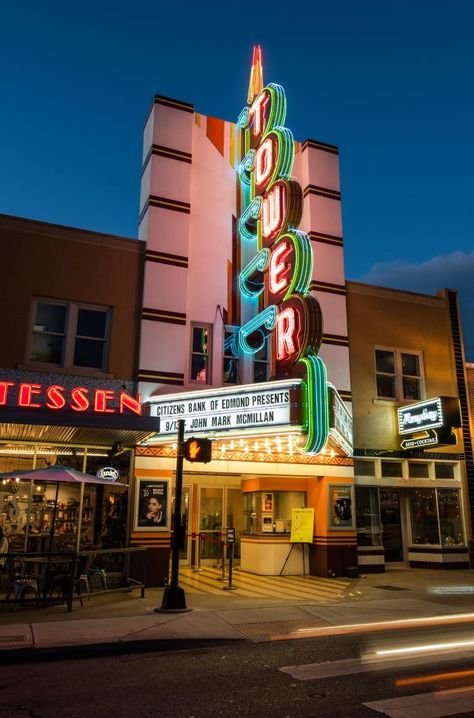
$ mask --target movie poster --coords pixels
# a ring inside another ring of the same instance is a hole
[[[135,509],[135,513],[134,530],[142,531],[159,530],[169,530],[169,480],[142,479],[137,479]]]
[[[330,529],[354,529],[352,492],[352,487],[349,485],[344,485],[329,485],[329,525]]]

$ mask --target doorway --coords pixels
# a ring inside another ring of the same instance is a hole
[[[385,554],[385,563],[399,563],[404,561],[404,551],[402,533],[402,525],[400,495],[400,490],[394,489],[384,489],[379,492],[381,522],[383,531],[382,538]]]

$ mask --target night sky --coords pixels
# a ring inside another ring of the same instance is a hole
[[[284,85],[288,101],[287,125],[300,141],[308,137],[339,145],[347,278],[430,293],[447,286],[460,291],[467,360],[474,361],[474,259],[473,142],[474,10],[473,0],[426,0],[269,3],[175,2],[55,2],[48,0],[17,1],[0,7],[0,212],[136,238],[137,232],[143,122],[155,92],[193,103],[197,111],[235,121],[246,98],[252,46],[262,44],[265,81]]]

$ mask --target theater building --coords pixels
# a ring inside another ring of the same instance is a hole
[[[0,290],[0,316],[7,341],[0,348],[0,471],[35,468],[58,462],[92,473],[108,468],[117,469],[119,486],[88,488],[80,537],[75,531],[78,497],[67,491],[59,497],[57,548],[136,545],[148,547],[148,585],[161,585],[168,577],[179,419],[185,421],[185,436],[212,438],[212,461],[204,463],[185,462],[179,543],[182,564],[216,563],[225,527],[236,529],[235,552],[242,569],[259,574],[345,575],[358,564],[363,571],[382,571],[391,566],[452,568],[469,566],[468,544],[474,513],[474,470],[462,341],[456,293],[446,290],[433,297],[345,281],[338,147],[316,140],[295,141],[286,122],[286,96],[280,84],[264,83],[260,48],[254,50],[248,95],[235,122],[204,116],[188,103],[156,95],[145,122],[138,241],[0,215],[4,268]],[[42,535],[49,535],[53,497],[49,487],[10,482],[0,485],[0,523],[7,527],[13,545],[41,545]],[[298,542],[293,542],[295,524],[307,518]]]
[[[232,122],[202,115],[191,104],[156,95],[145,124],[141,194],[140,235],[146,246],[138,376],[143,403],[161,422],[159,436],[137,450],[133,542],[155,547],[162,557],[163,575],[167,574],[170,534],[169,514],[176,457],[177,419],[186,419],[186,436],[208,436],[214,441],[211,464],[185,463],[181,560],[195,564],[199,534],[203,561],[215,559],[219,531],[228,525],[237,529],[237,552],[243,569],[259,573],[279,574],[290,551],[290,526],[294,509],[313,508],[310,550],[305,552],[306,570],[319,575],[342,575],[357,562],[353,494],[351,399],[338,147],[317,141],[295,142],[286,124],[286,98],[282,86],[263,83],[260,48],[255,49],[248,98],[243,98],[241,115]],[[146,500],[153,492],[169,510],[154,524],[146,515]],[[298,546],[285,565],[285,573],[302,573],[302,552]]]
[[[464,356],[456,292],[444,290],[433,296],[348,282],[347,289],[354,427],[354,456],[355,494],[359,565],[366,571],[383,571],[385,567],[400,566],[435,568],[463,568],[469,566],[468,541],[471,536],[473,483],[474,477],[464,367]]]

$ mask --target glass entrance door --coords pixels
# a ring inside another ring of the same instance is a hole
[[[244,529],[243,495],[241,492],[240,488],[227,488],[226,493],[226,509],[227,527],[236,529],[235,530],[234,559],[240,559],[240,534]]]
[[[380,514],[383,531],[382,536],[383,544],[385,552],[385,559],[386,563],[395,562],[403,562],[404,558],[402,534],[401,512],[400,501],[400,491],[395,489],[380,490],[379,496],[380,502]]]
[[[184,564],[188,564],[190,555],[189,546],[189,526],[191,497],[191,486],[183,486],[181,506],[181,523],[179,541],[179,546],[180,550],[179,555],[180,561]]]
[[[201,558],[203,561],[210,560],[216,560],[220,557],[221,547],[221,537],[223,510],[223,497],[224,491],[222,487],[201,487],[200,492],[200,513],[199,528],[202,535],[201,546]]]

